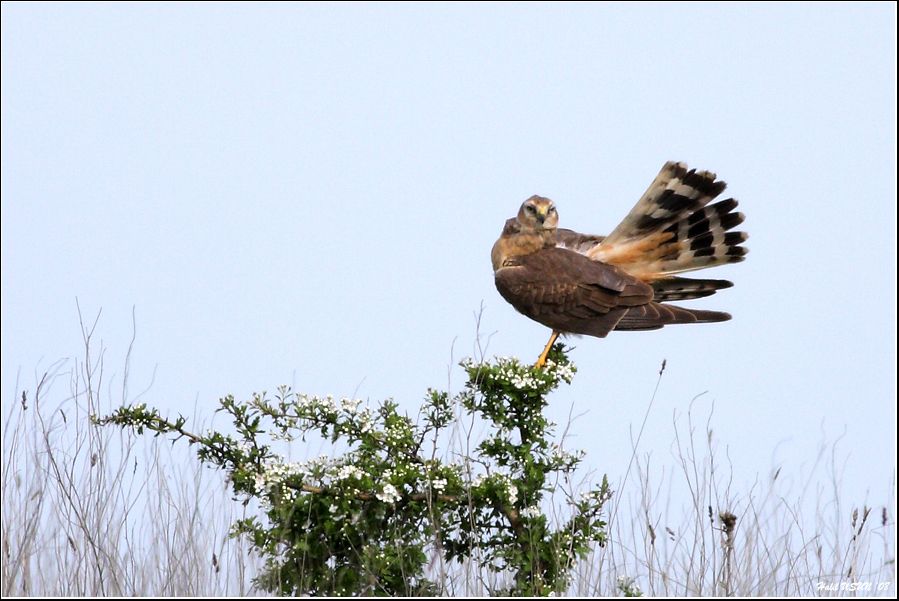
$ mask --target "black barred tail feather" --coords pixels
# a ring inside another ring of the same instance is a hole
[[[657,266],[657,271],[661,276],[743,261],[748,250],[740,245],[748,239],[748,233],[728,231],[744,222],[744,214],[733,211],[738,205],[737,201],[731,198],[714,204],[692,213],[689,217],[667,227],[664,231],[673,235],[662,247],[668,249]]]
[[[645,281],[651,282],[684,272],[742,261],[748,249],[740,245],[749,237],[746,233],[730,231],[744,221],[743,213],[735,212],[738,202],[731,198],[709,205],[726,187],[725,182],[716,180],[716,174],[706,171],[687,170],[684,163],[665,163],[656,179],[628,215],[615,230],[587,253],[591,258],[623,268],[629,273]]]
[[[676,277],[667,278],[654,280],[651,284],[654,291],[654,300],[658,302],[677,301],[696,299],[710,296],[719,290],[732,287],[733,283],[727,280],[711,279],[695,279]]]
[[[656,178],[622,222],[606,238],[603,243],[616,244],[639,238],[644,238],[656,232],[663,230],[669,225],[677,222],[703,207],[723,192],[726,187],[726,182],[716,180],[716,174],[708,171],[688,170],[685,163],[667,162],[662,168]]]
[[[674,324],[719,322],[731,319],[731,315],[724,312],[690,309],[657,302],[651,302],[640,306],[628,308],[616,325],[614,329],[623,331],[650,330],[658,329],[664,326]]]

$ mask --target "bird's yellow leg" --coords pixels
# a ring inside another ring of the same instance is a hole
[[[560,333],[554,330],[549,340],[540,356],[537,361],[534,367],[538,368],[542,368],[545,364],[547,359],[548,354],[558,337],[559,337]]]

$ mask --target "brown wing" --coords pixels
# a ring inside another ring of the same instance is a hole
[[[671,323],[685,323],[701,321],[720,321],[730,318],[727,314],[708,311],[696,311],[652,302],[654,292],[652,287],[617,268],[588,258],[574,251],[556,247],[544,249],[531,254],[516,257],[495,273],[495,283],[500,294],[521,313],[559,332],[605,337],[612,329],[655,329]]]
[[[583,234],[569,229],[561,228],[556,229],[556,245],[586,255],[603,241],[605,237],[600,235]]]

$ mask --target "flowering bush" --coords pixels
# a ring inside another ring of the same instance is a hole
[[[574,562],[588,552],[591,543],[605,543],[605,525],[600,512],[611,495],[607,482],[578,499],[570,499],[571,515],[566,523],[552,527],[541,507],[544,493],[553,491],[551,476],[572,472],[583,459],[582,453],[569,453],[551,440],[554,426],[543,415],[547,395],[563,381],[570,382],[576,370],[558,344],[543,369],[527,366],[512,358],[498,358],[491,362],[462,362],[469,378],[463,391],[451,399],[450,394],[429,389],[416,422],[398,412],[396,402],[384,401],[374,410],[356,400],[309,396],[281,387],[272,399],[262,393],[241,404],[229,396],[221,400],[221,410],[230,415],[236,432],[195,434],[185,429],[185,417],[169,420],[144,404],[121,408],[97,422],[171,435],[197,445],[199,459],[226,470],[235,495],[247,504],[256,500],[262,514],[233,524],[233,536],[247,536],[266,561],[266,571],[256,580],[259,588],[283,594],[332,595],[419,595],[446,592],[427,570],[428,553],[441,553],[446,560],[474,561],[484,569],[509,575],[509,586],[493,593],[543,596],[565,591]],[[472,456],[446,463],[422,452],[426,440],[434,441],[455,422],[458,407],[487,422],[492,429]],[[302,439],[314,433],[341,445],[345,453],[288,463],[271,448],[275,441]]]

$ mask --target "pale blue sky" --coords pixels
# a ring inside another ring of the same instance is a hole
[[[107,347],[106,374],[121,373],[135,305],[137,330],[130,389],[133,397],[156,378],[143,400],[163,408],[213,411],[218,397],[293,384],[302,392],[396,399],[412,412],[428,386],[446,387],[448,365],[473,352],[476,313],[483,302],[482,334],[492,334],[487,352],[535,360],[549,331],[515,312],[494,289],[489,253],[505,221],[531,193],[554,198],[564,227],[607,234],[627,212],[667,159],[718,172],[741,203],[751,251],[746,262],[704,273],[734,280],[735,288],[691,305],[732,312],[733,322],[576,340],[577,379],[551,399],[551,415],[564,424],[573,406],[572,444],[588,449],[588,463],[619,478],[630,456],[628,428],[641,422],[662,359],[669,364],[640,449],[669,464],[673,414],[705,390],[695,409],[702,414],[715,402],[713,425],[741,483],[782,464],[790,474],[812,464],[820,442],[841,436],[850,498],[886,501],[896,466],[896,9],[894,4],[748,5],[260,5],[34,5],[2,4],[2,400],[11,401],[20,369],[22,387],[33,388],[34,372],[81,351],[75,299],[90,318],[103,308],[98,333]],[[451,368],[454,389],[463,383],[461,369]]]

